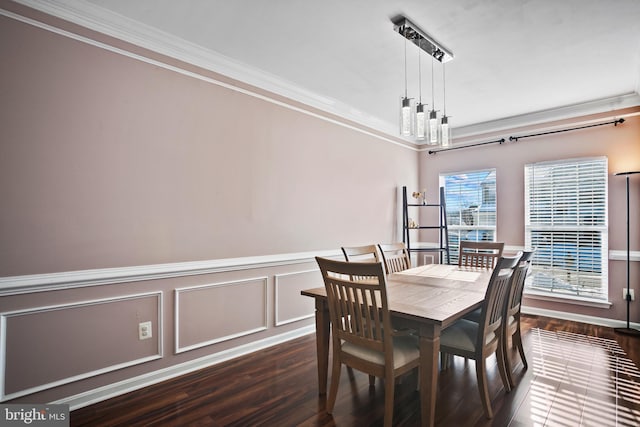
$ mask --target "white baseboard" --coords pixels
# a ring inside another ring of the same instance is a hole
[[[626,322],[621,320],[612,319],[593,316],[590,316],[567,312],[532,307],[528,307],[523,305],[521,311],[524,314],[536,315],[584,323],[614,328],[626,327]],[[640,329],[640,323],[630,322],[630,328]]]
[[[238,357],[313,333],[315,329],[315,324],[243,345],[204,357],[162,369],[105,386],[52,402],[52,404],[69,404],[71,410],[79,409],[114,397],[152,385],[201,369],[215,365],[229,360]]]

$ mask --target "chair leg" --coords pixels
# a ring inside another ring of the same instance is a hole
[[[517,347],[524,367],[524,369],[528,369],[528,364],[526,359],[522,341],[520,329],[519,324],[513,336],[513,339],[514,343]]]
[[[443,371],[447,369],[448,368],[449,360],[449,354],[442,352],[440,352],[440,369]]]
[[[348,366],[347,367],[347,372],[350,379],[353,380],[354,378],[354,372],[352,367]]]
[[[326,410],[328,414],[332,413],[335,403],[337,395],[338,386],[340,381],[341,367],[341,363],[334,353],[333,361],[331,379],[331,383],[329,393],[326,404]]]
[[[516,386],[513,380],[513,376],[511,372],[511,363],[509,347],[509,338],[503,335],[501,346],[502,348],[502,356],[504,359],[504,367],[505,373],[507,377],[507,381],[510,387],[505,386],[505,391],[511,391]]]
[[[507,354],[506,350],[507,342],[506,337],[504,337],[499,344],[497,349],[496,356],[498,367],[499,373],[504,386],[506,392],[511,392],[511,385],[513,381],[511,377],[510,363],[509,363]]]
[[[486,375],[486,359],[480,356],[479,360],[476,360],[476,373],[479,391],[485,414],[488,419],[493,418],[493,415],[489,393]]]
[[[394,404],[395,378],[388,374],[385,378],[385,396],[384,419],[384,427],[392,427]]]
[[[506,373],[507,380],[511,389],[515,388],[515,385],[512,374],[512,370],[511,363],[508,348],[509,350],[508,340],[505,336],[502,341],[502,351],[504,359],[504,365]]]

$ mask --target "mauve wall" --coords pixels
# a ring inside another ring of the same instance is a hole
[[[334,248],[340,245],[391,240],[397,227],[396,188],[417,182],[417,161],[415,151],[266,101],[35,28],[4,17],[0,21],[0,49],[2,53],[1,106],[2,152],[0,158],[0,192],[4,208],[0,212],[0,276],[295,252]]]
[[[0,400],[32,402],[70,401],[73,407],[159,379],[168,371],[203,365],[292,337],[300,330],[312,331],[314,301],[300,295],[300,289],[323,286],[312,255],[322,251],[338,251],[340,246],[398,240],[398,187],[418,185],[417,150],[389,137],[378,137],[374,131],[353,128],[354,123],[335,123],[336,118],[287,100],[203,70],[54,19],[2,0],[0,7],[57,27],[199,75],[190,76],[0,15],[0,125],[2,141],[0,151],[0,317],[6,328],[0,336],[0,360],[6,360],[0,386]],[[138,322],[152,322],[153,338],[138,340]],[[203,260],[208,268],[176,265]],[[15,287],[17,283],[35,283],[43,288]],[[208,81],[207,77],[231,84],[232,89]],[[170,264],[161,274],[149,265]]]
[[[527,163],[595,156],[607,156],[610,174],[631,170],[640,170],[640,116],[631,116],[621,125],[615,127],[611,125],[526,139],[501,145],[497,144],[439,153],[434,155],[424,154],[420,156],[420,181],[429,189],[437,188],[439,174],[492,168],[496,168],[497,206],[497,239],[511,246],[524,246],[524,167]],[[609,260],[609,300],[614,304],[608,309],[588,307],[572,304],[543,301],[525,298],[525,304],[529,307],[541,308],[604,318],[626,320],[626,303],[622,299],[622,288],[626,286],[626,261]],[[609,250],[626,251],[626,195],[624,178],[610,175],[608,179],[609,213]],[[640,174],[631,178],[631,251],[640,251],[640,225],[637,220],[640,209]],[[490,141],[498,138],[536,133],[536,126],[525,129],[507,129],[496,135],[488,135],[478,141]],[[637,297],[631,306],[631,322],[640,322],[640,304]],[[640,276],[640,262],[631,262],[632,288]],[[578,119],[582,120],[602,118],[604,122],[612,114],[602,114]],[[561,127],[570,128],[577,120],[552,123]],[[635,108],[617,112],[618,114],[637,113],[640,109]]]

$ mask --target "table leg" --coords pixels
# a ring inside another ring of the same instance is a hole
[[[421,416],[422,426],[434,426],[435,422],[435,414],[438,374],[438,358],[440,346],[440,326],[432,324],[421,325],[419,332],[420,364],[420,392]]]
[[[329,348],[330,326],[330,319],[327,305],[325,300],[316,299],[316,310],[315,314],[316,324],[316,336],[317,358],[318,379],[319,395],[325,395],[327,388],[328,365]]]

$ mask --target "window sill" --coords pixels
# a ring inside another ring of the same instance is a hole
[[[538,300],[578,305],[598,308],[609,309],[612,304],[610,301],[603,301],[580,297],[564,295],[553,295],[543,292],[529,291],[525,291],[524,297]]]

